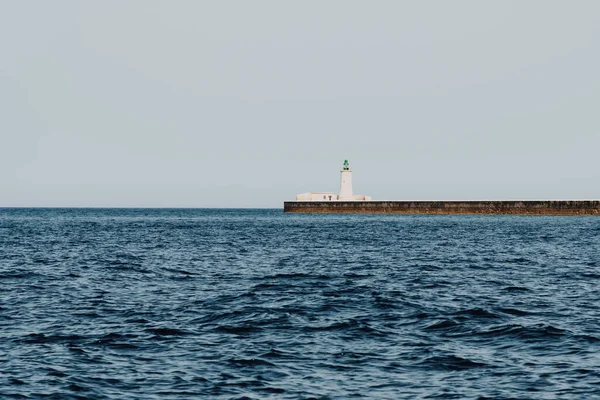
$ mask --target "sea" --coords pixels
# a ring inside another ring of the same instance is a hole
[[[279,209],[37,209],[0,208],[0,399],[536,399],[600,399],[600,217],[285,214]]]

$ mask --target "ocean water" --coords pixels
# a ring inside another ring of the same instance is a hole
[[[0,209],[0,399],[181,399],[185,398],[250,399],[345,399],[352,398],[401,399],[600,399],[600,217],[321,215],[284,214],[279,210],[107,209]]]

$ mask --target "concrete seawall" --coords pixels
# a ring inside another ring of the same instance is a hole
[[[349,214],[471,214],[504,215],[591,215],[600,216],[600,200],[544,200],[540,201],[334,201],[284,201],[284,213],[326,213]]]

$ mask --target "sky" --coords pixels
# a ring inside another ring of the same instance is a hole
[[[371,195],[374,200],[535,199],[599,199],[600,193],[600,4],[597,0],[555,1],[551,0],[359,1],[348,0],[306,1],[210,1],[182,0],[24,1],[0,0],[0,207],[279,207],[302,191],[339,191],[339,171],[345,158],[352,164],[355,194]]]

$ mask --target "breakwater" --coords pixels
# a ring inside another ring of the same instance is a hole
[[[284,201],[284,213],[328,213],[351,214],[482,214],[499,215],[503,214],[512,215],[595,215],[600,216],[600,200],[541,200],[531,201],[511,200],[501,201],[334,201]]]

